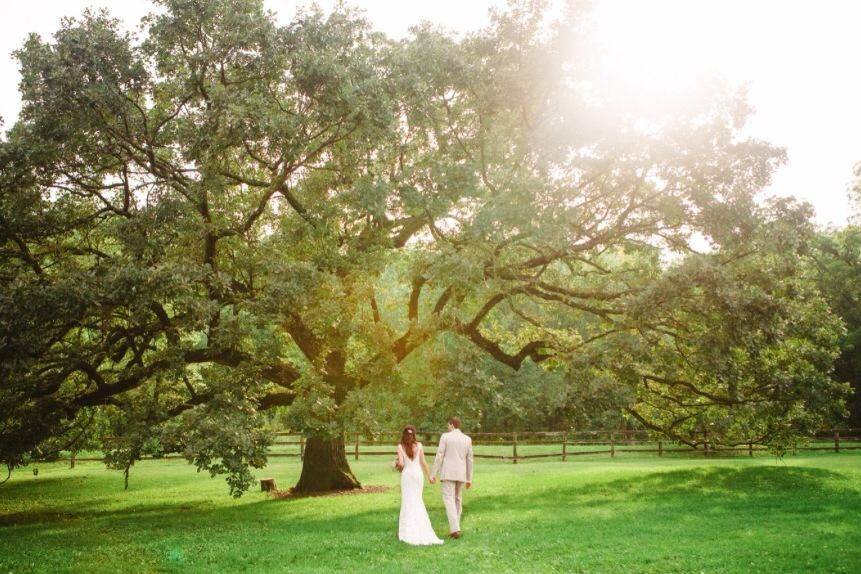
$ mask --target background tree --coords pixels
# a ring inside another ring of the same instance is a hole
[[[849,411],[849,424],[854,427],[861,427],[861,229],[857,217],[843,229],[823,231],[817,235],[811,254],[813,263],[811,272],[833,311],[841,318],[847,328],[840,340],[840,354],[836,361],[833,375],[836,380],[848,382],[853,390]],[[861,163],[856,170],[856,182],[851,191],[852,203],[861,207]]]
[[[696,444],[703,423],[730,418],[716,433],[752,424],[763,441],[784,444],[840,405],[842,388],[827,377],[838,323],[817,313],[818,299],[801,285],[780,241],[804,236],[805,212],[790,206],[760,206],[754,200],[783,156],[778,149],[737,136],[745,106],[719,91],[643,122],[616,108],[577,46],[583,33],[578,2],[555,24],[541,3],[514,4],[486,30],[461,40],[424,26],[403,42],[390,42],[345,8],[326,16],[312,9],[280,28],[257,0],[162,0],[142,42],[117,32],[118,24],[102,13],[65,21],[51,43],[32,36],[20,52],[24,108],[0,149],[2,254],[0,458],[14,467],[43,442],[87,426],[86,409],[96,407],[118,413],[115,429],[125,437],[115,461],[127,470],[151,436],[185,453],[199,468],[226,475],[237,496],[251,483],[249,468],[265,464],[265,410],[289,405],[288,420],[309,437],[298,491],[357,487],[345,458],[343,431],[366,398],[397,394],[408,374],[427,372],[449,389],[490,386],[492,380],[453,359],[481,354],[509,372],[524,371],[534,384],[546,372],[578,386],[600,375],[625,384],[636,401],[627,413],[648,427]]]

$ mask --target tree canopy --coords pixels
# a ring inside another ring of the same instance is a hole
[[[303,11],[281,27],[258,0],[162,0],[138,39],[103,12],[66,20],[50,42],[32,35],[20,50],[22,113],[0,147],[0,361],[0,458],[11,468],[48,449],[72,445],[97,419],[109,426],[109,463],[127,470],[154,439],[214,474],[227,474],[232,493],[239,495],[252,482],[248,468],[265,464],[265,411],[284,406],[292,426],[309,437],[300,491],[357,486],[347,464],[341,434],[378,397],[442,385],[454,396],[511,377],[555,377],[573,400],[606,400],[635,423],[696,446],[706,429],[714,436],[743,434],[777,446],[788,444],[840,410],[846,388],[828,377],[842,327],[799,267],[812,228],[807,208],[789,201],[757,200],[784,154],[768,144],[739,136],[747,110],[741,98],[716,87],[682,109],[643,120],[619,110],[595,78],[596,60],[578,50],[586,30],[579,2],[551,22],[542,2],[519,3],[495,15],[491,28],[460,38],[424,25],[400,42],[386,38],[350,9]]]
[[[836,361],[833,375],[836,380],[848,382],[854,391],[850,404],[849,424],[854,427],[861,426],[861,345],[861,228],[856,221],[839,230],[826,230],[816,235],[812,246],[810,261],[810,274],[827,300],[830,307],[842,320],[845,325],[845,331],[839,339],[840,354]],[[859,164],[854,203],[861,207],[861,164]]]

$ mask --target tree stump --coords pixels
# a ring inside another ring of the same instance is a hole
[[[277,491],[277,484],[275,478],[265,478],[260,480],[261,490],[263,492]]]

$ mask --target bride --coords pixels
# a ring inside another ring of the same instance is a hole
[[[434,532],[422,497],[424,485],[424,477],[428,478],[429,482],[433,482],[421,443],[416,441],[416,430],[414,426],[408,425],[403,428],[401,439],[398,445],[396,466],[401,472],[401,502],[398,539],[412,545],[421,545],[442,544],[443,542]]]

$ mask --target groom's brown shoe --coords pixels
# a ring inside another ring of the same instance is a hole
[[[454,539],[459,539],[461,536],[461,532],[459,531],[455,532],[451,532],[449,536]]]

